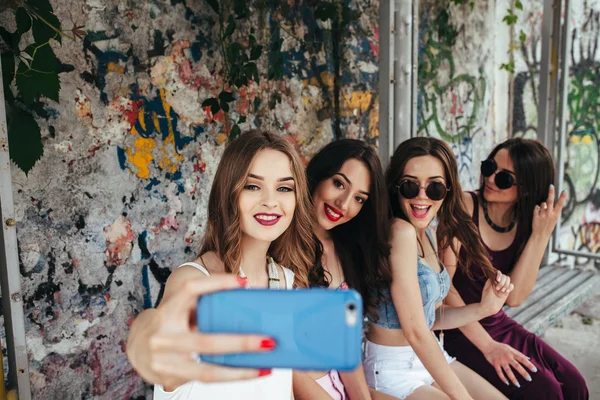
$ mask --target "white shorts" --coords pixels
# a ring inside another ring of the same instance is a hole
[[[385,346],[376,344],[367,340],[366,339],[363,366],[368,386],[376,390],[401,399],[404,399],[412,393],[418,388],[425,385],[430,385],[434,382],[433,378],[421,362],[411,346]],[[451,356],[440,346],[448,363],[455,361],[455,358]]]

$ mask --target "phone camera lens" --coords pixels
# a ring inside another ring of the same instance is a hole
[[[350,311],[354,311],[356,308],[355,304],[354,303],[350,303],[348,306],[348,308]]]

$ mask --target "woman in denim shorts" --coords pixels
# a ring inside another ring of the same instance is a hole
[[[371,323],[367,336],[363,365],[369,386],[397,398],[414,400],[423,399],[505,399],[503,395],[484,379],[449,356],[432,331],[457,327],[488,316],[500,310],[513,287],[509,278],[493,269],[462,200],[462,193],[454,154],[444,142],[433,138],[417,137],[405,141],[396,149],[386,173],[386,185],[393,216],[390,239],[391,249],[390,261],[391,280],[384,289],[384,295],[375,311],[379,319],[369,318]],[[468,252],[467,261],[458,267],[468,272],[472,264],[483,266],[488,279],[480,302],[464,307],[450,308],[442,304],[450,287],[450,278],[438,255],[438,249],[455,249],[458,240]],[[435,236],[428,226],[436,216],[438,223]]]

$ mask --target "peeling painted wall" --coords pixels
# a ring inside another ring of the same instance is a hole
[[[204,99],[216,96],[223,86],[215,26],[216,15],[200,0],[156,0],[151,2],[52,0],[55,11],[65,28],[82,24],[86,33],[83,41],[67,41],[53,48],[62,63],[75,68],[61,75],[60,103],[47,102],[48,121],[41,121],[46,154],[27,177],[13,169],[13,179],[32,386],[36,398],[150,398],[149,390],[130,368],[123,350],[129,324],[140,310],[155,305],[172,267],[192,257],[203,233],[208,191],[227,136],[223,112],[213,115],[200,105]],[[513,76],[498,67],[510,60],[510,30],[502,21],[510,0],[474,3],[474,8],[426,0],[420,4],[419,47],[419,134],[439,137],[450,143],[457,156],[464,188],[476,187],[480,162],[495,144],[512,135],[531,135],[536,130],[542,1],[527,2],[515,31],[524,30],[529,38],[513,54],[516,72]],[[284,3],[279,14],[254,8],[252,19],[262,41],[278,26],[283,41],[285,78],[274,83],[264,79],[238,92],[231,116],[249,114],[241,129],[257,126],[278,131],[295,143],[305,159],[336,136],[361,138],[375,144],[378,133],[378,2],[374,0],[343,1],[345,6],[360,13],[360,17],[336,34],[327,23],[316,21],[308,0]],[[568,246],[599,251],[598,176],[600,161],[598,150],[597,48],[600,0],[592,0],[573,14],[573,48],[570,92],[568,181],[572,201],[567,208],[568,220],[560,235]],[[0,25],[7,20],[7,12],[0,14]],[[247,35],[248,25],[238,35]]]
[[[457,157],[463,188],[476,188],[479,175],[479,163],[489,152],[495,144],[513,136],[535,138],[537,132],[541,54],[543,4],[541,0],[522,2],[524,9],[515,11],[520,19],[511,29],[502,20],[510,4],[509,0],[498,0],[494,2],[474,2],[474,7],[430,0],[420,4],[419,134],[439,137],[450,143]],[[569,39],[571,47],[568,92],[566,139],[562,145],[566,148],[564,187],[568,192],[569,199],[563,213],[563,224],[560,230],[560,248],[600,254],[600,91],[600,53],[598,49],[600,26],[600,0],[587,0],[578,4],[572,3]],[[498,67],[514,59],[515,74],[510,74]],[[585,256],[569,260],[581,265],[590,262]],[[523,44],[517,39],[521,30],[527,37]]]
[[[75,68],[61,75],[60,103],[47,102],[49,121],[40,121],[46,154],[27,176],[13,168],[13,180],[32,387],[35,398],[84,398],[127,399],[152,395],[130,367],[123,352],[129,324],[141,309],[155,305],[172,267],[193,257],[204,229],[208,191],[227,136],[222,111],[214,116],[200,104],[221,91],[223,61],[218,50],[219,43],[214,26],[217,17],[203,1],[163,0],[140,2],[122,0],[52,0],[55,12],[67,30],[73,24],[85,26],[85,39],[52,46],[60,61]],[[316,21],[307,1],[286,4],[279,14],[253,8],[252,25],[261,27],[257,40],[267,39],[275,23],[282,26],[285,79],[275,82],[264,79],[238,92],[232,116],[250,113],[242,129],[258,126],[276,131],[293,141],[306,159],[336,135],[361,138],[374,143],[378,134],[377,69],[378,52],[377,1],[363,0],[346,2],[345,7],[360,11],[360,17],[346,26],[343,32],[334,32],[324,23]],[[310,38],[320,43],[307,49],[301,44]],[[237,34],[247,35],[250,24],[245,24]],[[8,10],[0,18],[0,24],[8,20]],[[257,97],[262,105],[254,109]],[[281,97],[270,103],[275,93]]]

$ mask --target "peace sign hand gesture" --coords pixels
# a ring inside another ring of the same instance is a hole
[[[547,201],[536,206],[533,213],[532,230],[532,234],[540,234],[544,237],[549,238],[564,207],[567,196],[564,190],[561,193],[556,203],[554,202],[555,196],[555,190],[554,185],[550,185]]]

